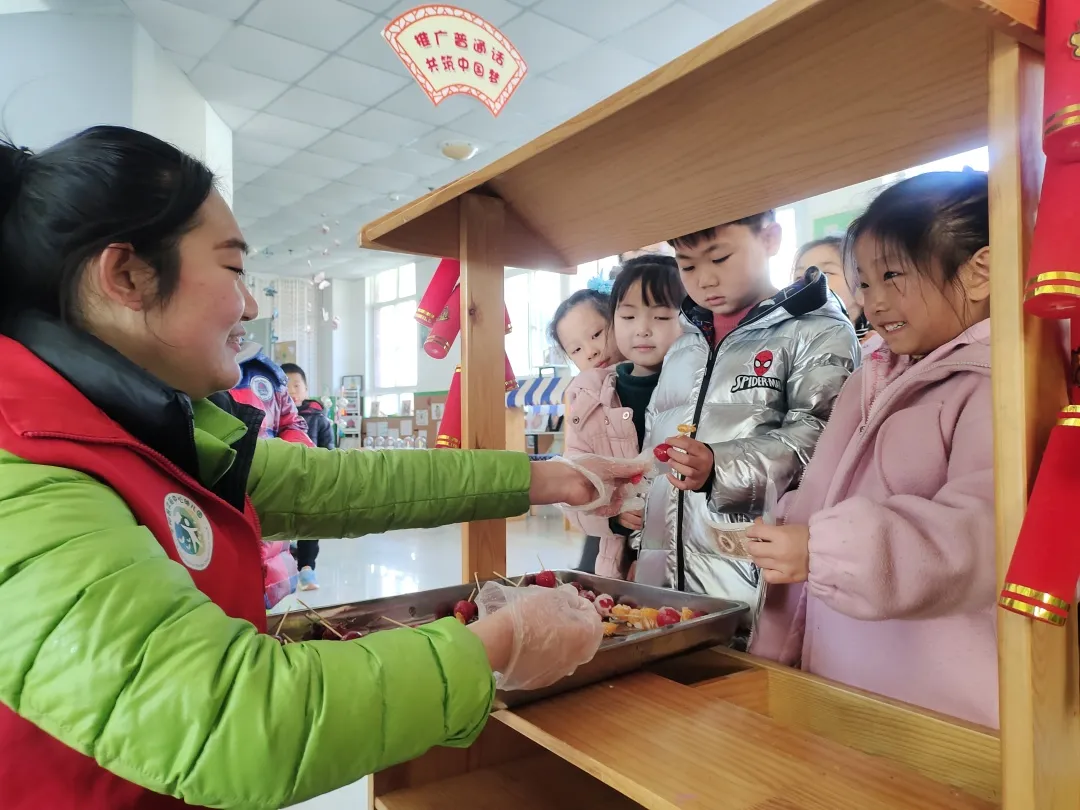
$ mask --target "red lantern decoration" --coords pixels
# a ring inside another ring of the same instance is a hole
[[[436,440],[436,448],[451,449],[458,449],[462,448],[461,397],[461,368],[459,364],[455,370],[447,397]]]
[[[460,262],[455,259],[443,259],[440,263],[417,307],[415,319],[422,324],[428,327],[432,327],[440,313],[444,310],[460,276]]]
[[[460,332],[461,314],[460,297],[461,293],[460,287],[455,287],[448,300],[445,307],[434,324],[424,344],[424,351],[434,359],[442,359],[446,357],[457,338]]]

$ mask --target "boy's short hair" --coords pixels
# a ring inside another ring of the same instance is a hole
[[[291,374],[298,374],[301,378],[305,385],[307,385],[307,380],[306,375],[302,368],[296,364],[292,363],[285,363],[281,365],[281,369],[286,375]]]
[[[680,246],[693,247],[701,242],[714,238],[719,229],[731,225],[742,225],[750,228],[755,234],[760,232],[767,226],[775,222],[775,210],[771,209],[764,212],[745,217],[668,240],[668,244],[675,248]]]

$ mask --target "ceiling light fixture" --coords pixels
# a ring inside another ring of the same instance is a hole
[[[470,143],[457,141],[458,142],[446,142],[440,145],[440,151],[446,157],[456,161],[464,161],[473,157],[478,151],[478,147]]]

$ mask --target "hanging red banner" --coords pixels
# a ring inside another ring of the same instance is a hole
[[[496,117],[516,90],[527,71],[527,66],[518,52],[500,31],[477,15],[460,8],[444,5],[428,5],[409,10],[394,20],[383,30],[383,35],[434,104],[438,104],[451,95],[466,94],[479,99]]]

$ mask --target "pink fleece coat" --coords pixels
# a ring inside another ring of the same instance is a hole
[[[987,319],[917,363],[878,347],[844,386],[798,490],[781,500],[779,511],[786,523],[810,525],[810,574],[806,584],[770,587],[752,644],[753,653],[786,663],[843,683],[991,727],[998,727],[995,563],[989,327]]]
[[[567,455],[588,453],[615,458],[633,458],[639,454],[638,438],[633,421],[632,409],[622,406],[616,391],[616,372],[614,368],[589,370],[579,374],[567,389],[566,448]],[[623,576],[626,538],[613,533],[606,518],[583,515],[579,512],[567,512],[565,517],[585,534],[601,538],[595,569],[597,576],[617,578]]]

